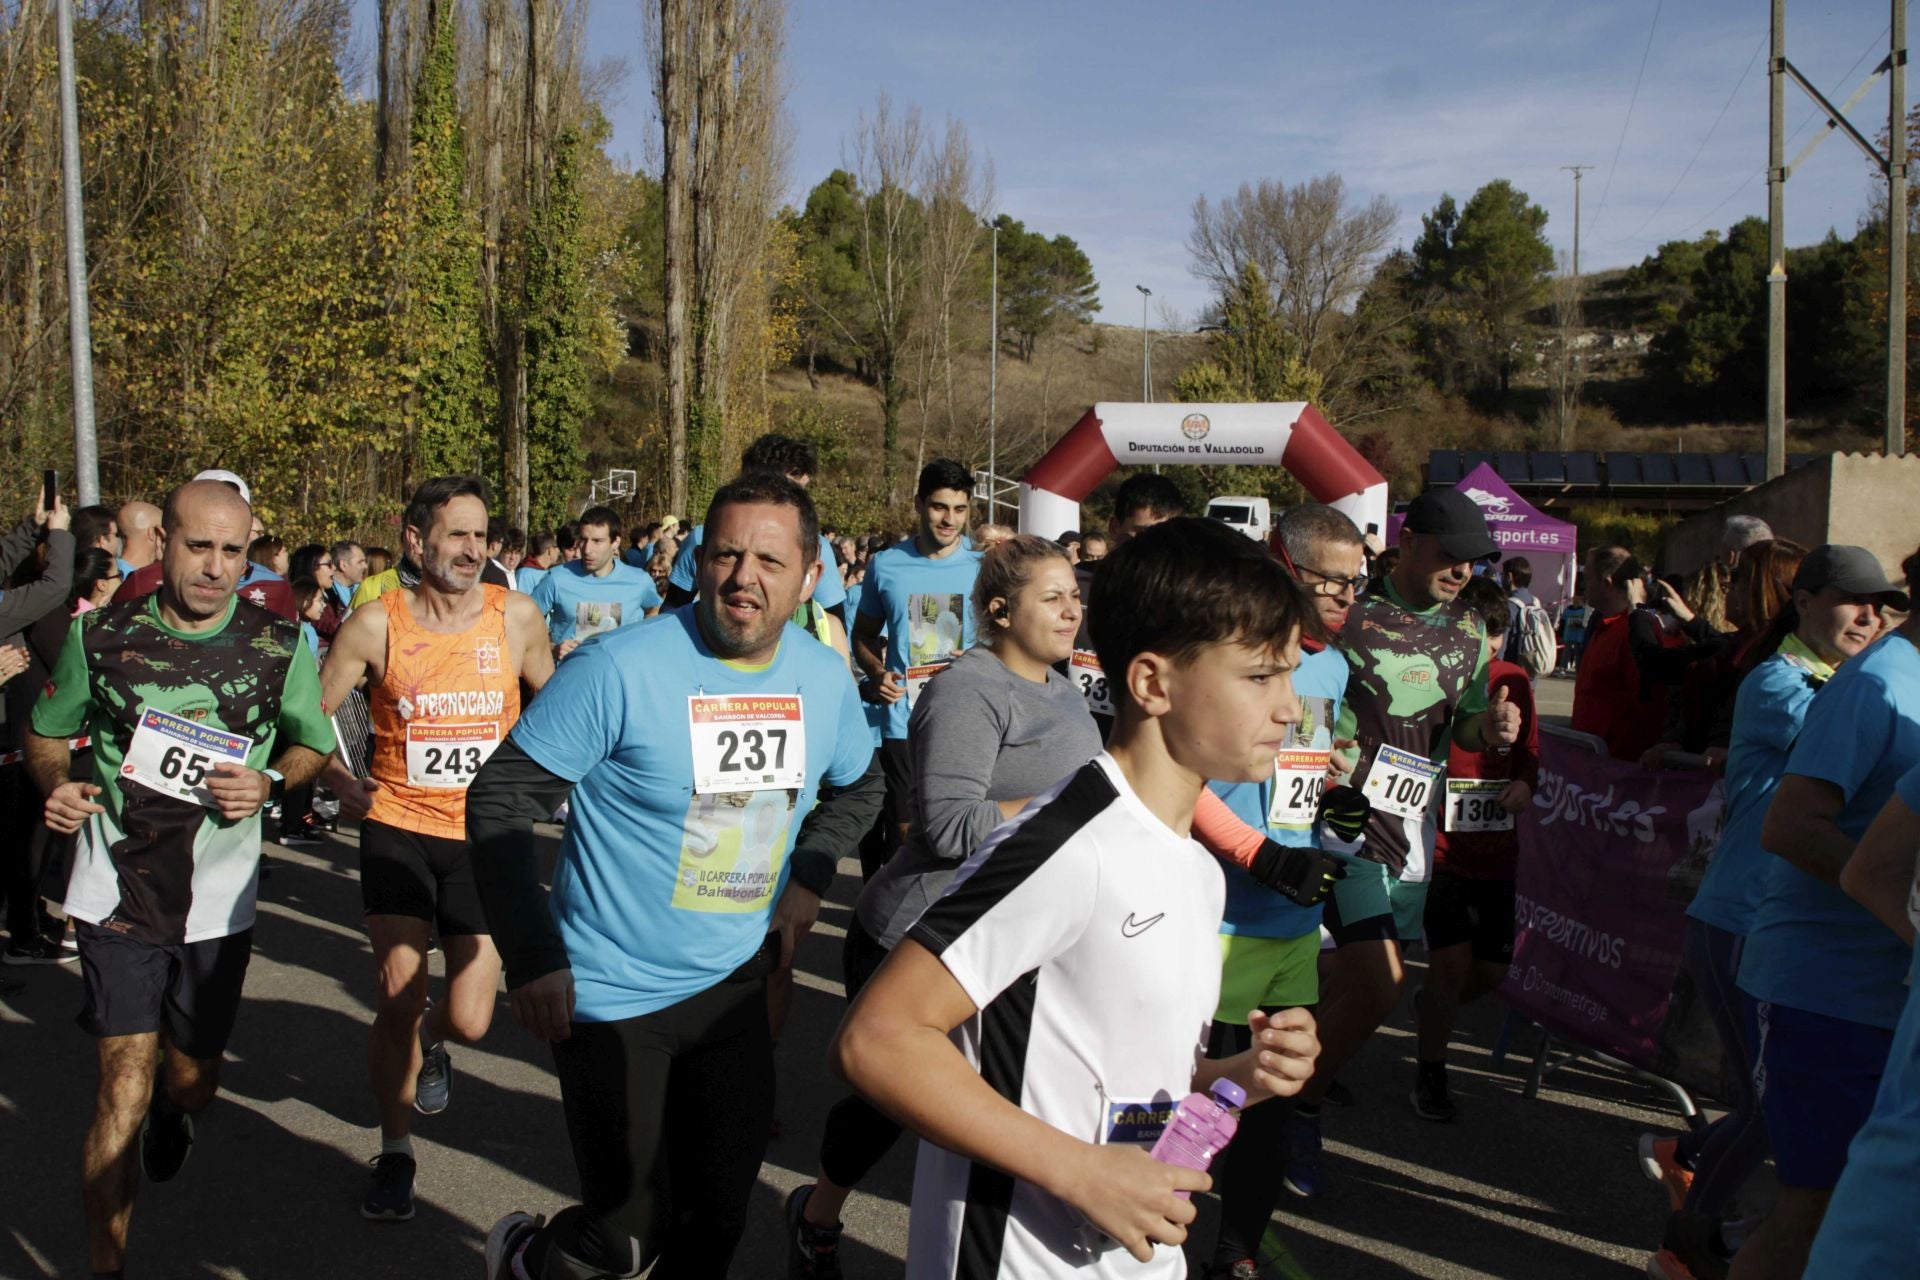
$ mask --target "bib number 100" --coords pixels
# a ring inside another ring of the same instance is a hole
[[[1424,808],[1432,788],[1432,780],[1407,774],[1397,774],[1388,780],[1385,789],[1386,799],[1390,803],[1412,809]]]
[[[749,729],[742,732],[722,729],[717,738],[721,751],[719,767],[722,771],[760,772],[770,768],[777,770],[784,769],[788,732],[784,729]],[[773,754],[769,763],[769,749]]]

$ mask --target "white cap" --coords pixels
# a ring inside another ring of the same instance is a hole
[[[204,469],[191,478],[195,481],[215,481],[225,483],[235,488],[250,505],[251,501],[250,488],[242,478],[232,471],[223,469]]]

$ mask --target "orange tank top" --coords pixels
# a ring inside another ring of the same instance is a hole
[[[509,659],[506,630],[507,588],[482,583],[483,609],[476,625],[456,635],[426,631],[411,612],[405,590],[382,595],[388,622],[385,675],[370,691],[369,702],[375,740],[371,773],[379,785],[368,817],[381,823],[425,835],[464,841],[466,786],[519,718],[520,686]]]

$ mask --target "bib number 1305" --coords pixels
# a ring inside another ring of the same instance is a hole
[[[803,789],[806,784],[806,740],[801,695],[697,695],[689,698],[689,726],[696,792],[702,794],[778,789]]]

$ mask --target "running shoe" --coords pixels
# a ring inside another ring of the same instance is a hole
[[[55,940],[42,936],[36,936],[25,942],[8,946],[1,959],[5,964],[18,966],[69,963],[76,962],[79,958],[77,950],[67,951]]]
[[[1336,1079],[1326,1089],[1323,1099],[1325,1104],[1345,1109],[1355,1107],[1357,1099],[1352,1090]]]
[[[839,1224],[829,1227],[816,1226],[805,1221],[804,1209],[813,1189],[810,1184],[794,1188],[787,1198],[785,1212],[789,1243],[787,1274],[788,1280],[841,1280],[842,1272],[838,1257],[838,1249],[843,1228]]]
[[[1289,1121],[1287,1131],[1287,1170],[1284,1180],[1285,1189],[1297,1196],[1311,1198],[1323,1195],[1325,1188],[1320,1162],[1322,1143],[1321,1117],[1317,1114],[1310,1116],[1296,1111]]]
[[[516,1280],[513,1268],[514,1260],[532,1236],[543,1224],[543,1219],[519,1210],[506,1214],[493,1225],[486,1240],[484,1254],[486,1280]]]
[[[1451,1099],[1444,1064],[1421,1064],[1417,1065],[1416,1081],[1411,1097],[1413,1108],[1421,1118],[1438,1123],[1449,1123],[1457,1117],[1458,1109]]]
[[[1660,1137],[1652,1133],[1644,1133],[1639,1137],[1638,1154],[1641,1170],[1649,1180],[1663,1184],[1668,1194],[1671,1210],[1679,1210],[1684,1204],[1694,1178],[1694,1171],[1679,1163],[1677,1155],[1678,1139]]]
[[[322,842],[320,825],[314,817],[310,814],[301,820],[291,823],[281,831],[278,843],[285,847],[302,847],[318,845]]]
[[[176,1176],[187,1160],[194,1142],[194,1126],[192,1117],[184,1112],[169,1109],[163,1112],[151,1105],[141,1129],[140,1148],[142,1168],[147,1180],[154,1183],[166,1182]]]
[[[1241,1259],[1228,1263],[1216,1263],[1209,1266],[1202,1274],[1204,1280],[1260,1280],[1259,1264],[1253,1259]]]
[[[372,1171],[367,1192],[360,1209],[362,1218],[374,1221],[408,1221],[415,1215],[413,1193],[417,1163],[413,1156],[402,1152],[383,1152],[369,1161]]]
[[[422,1066],[416,1079],[415,1109],[423,1115],[433,1115],[446,1111],[450,1102],[450,1059],[445,1043],[441,1041],[434,1044],[425,1051]]]

